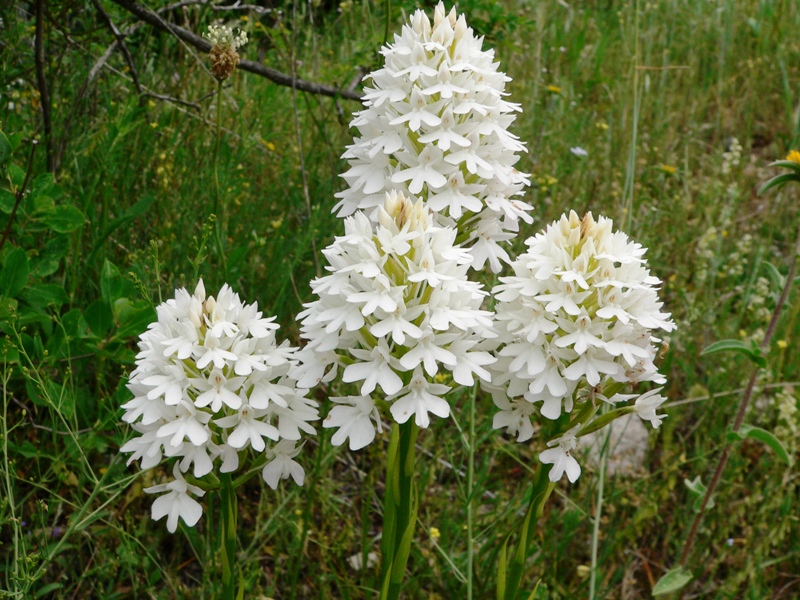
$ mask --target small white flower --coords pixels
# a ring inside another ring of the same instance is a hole
[[[179,518],[183,520],[188,526],[193,527],[202,515],[202,506],[190,496],[190,493],[202,497],[205,493],[201,488],[187,483],[183,477],[176,462],[173,472],[175,479],[171,482],[150,487],[143,489],[147,493],[153,494],[165,492],[169,492],[157,498],[152,505],[152,518],[157,521],[167,515],[167,528],[172,533],[176,532]]]
[[[374,402],[370,396],[348,396],[346,397],[333,397],[329,399],[336,404],[330,411],[323,423],[323,428],[339,428],[332,437],[332,443],[336,446],[342,445],[349,438],[349,450],[358,450],[370,444],[375,439],[376,431],[381,432],[382,428],[380,414]]]
[[[653,428],[659,428],[662,420],[667,416],[666,414],[656,415],[656,410],[666,401],[666,397],[660,395],[660,391],[664,388],[657,388],[644,393],[635,400],[634,407],[634,411],[643,421],[649,421]]]
[[[580,157],[584,157],[588,156],[588,152],[584,149],[582,147],[576,146],[570,148],[570,152],[574,155]]]
[[[544,464],[552,464],[553,466],[548,475],[550,481],[555,482],[559,481],[565,473],[572,484],[577,480],[581,473],[581,468],[576,459],[571,456],[570,452],[578,448],[577,438],[575,437],[580,425],[574,427],[560,437],[548,442],[548,449],[539,454],[539,459]]]
[[[302,448],[302,444],[295,448],[295,442],[288,440],[282,440],[266,453],[270,459],[262,471],[262,476],[264,480],[273,490],[277,488],[279,481],[291,477],[297,485],[302,486],[304,482],[305,473],[301,465],[292,459],[298,455]]]

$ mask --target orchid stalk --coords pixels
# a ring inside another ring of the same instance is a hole
[[[496,299],[497,360],[490,368],[494,376],[489,388],[500,411],[494,416],[494,428],[504,428],[522,443],[534,436],[533,417],[539,421],[547,447],[539,455],[540,464],[533,481],[528,510],[516,533],[516,548],[510,553],[504,547],[498,571],[497,598],[515,600],[522,584],[524,562],[527,557],[535,528],[551,492],[565,474],[570,482],[576,482],[582,470],[574,454],[581,437],[598,430],[625,414],[634,413],[657,429],[665,415],[655,412],[665,400],[660,386],[641,393],[625,394],[625,388],[646,382],[662,386],[666,381],[654,364],[661,340],[653,334],[658,330],[669,332],[676,328],[657,296],[658,279],[650,274],[643,256],[647,250],[613,228],[612,221],[601,216],[596,222],[590,213],[581,218],[573,211],[526,241],[528,249],[511,264],[515,275],[502,278],[492,292]],[[611,410],[601,413],[600,406],[607,405]]]
[[[181,519],[189,527],[195,526],[204,512],[198,499],[210,492],[221,495],[219,549],[221,554],[223,598],[233,600],[239,575],[236,557],[237,488],[259,469],[265,482],[275,490],[280,480],[291,477],[299,486],[304,482],[304,470],[294,459],[302,449],[301,435],[316,433],[311,423],[318,418],[317,402],[306,397],[309,388],[300,387],[288,372],[296,366],[295,349],[286,343],[277,344],[274,317],[264,318],[257,304],[245,305],[227,284],[215,296],[207,296],[202,280],[192,294],[182,288],[170,299],[156,307],[158,318],[140,338],[135,370],[131,374],[127,387],[135,397],[124,405],[123,418],[138,434],[121,447],[121,452],[131,453],[128,464],[138,460],[142,469],[152,469],[164,463],[171,464],[173,479],[144,489],[147,494],[159,494],[152,506],[152,519],[167,517],[167,529],[174,534]],[[234,480],[236,472],[244,473]]]

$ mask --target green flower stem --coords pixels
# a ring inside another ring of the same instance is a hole
[[[473,600],[474,538],[474,519],[473,512],[474,490],[474,459],[476,439],[475,434],[475,407],[478,384],[475,384],[470,395],[469,410],[468,466],[467,477],[467,539],[468,543],[467,550],[467,571],[466,575],[467,583],[467,600]]]
[[[411,420],[403,424],[393,424],[389,447],[384,505],[383,530],[381,545],[381,600],[397,600],[400,596],[401,588],[415,528],[417,511],[417,495],[414,481],[415,457],[415,445],[419,430],[415,422]]]
[[[497,600],[517,600],[524,571],[525,562],[532,544],[537,524],[543,513],[544,507],[555,487],[555,483],[549,481],[549,475],[552,465],[540,463],[534,477],[529,505],[522,526],[519,531],[519,537],[516,549],[507,563],[505,547],[501,554],[498,576]]]
[[[235,490],[231,474],[220,474],[221,487],[220,494],[221,499],[220,532],[219,544],[221,553],[222,573],[222,600],[236,600],[236,582],[240,573],[236,559],[237,538],[236,537],[238,508]]]

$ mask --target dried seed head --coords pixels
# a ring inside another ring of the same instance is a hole
[[[211,71],[216,79],[222,81],[228,79],[231,75],[240,61],[239,54],[231,47],[214,45],[210,51],[211,63]]]
[[[211,25],[205,37],[213,44],[210,51],[211,61],[211,70],[214,77],[221,81],[228,79],[241,60],[236,50],[247,42],[247,33],[240,31],[236,32],[230,27],[223,25]]]

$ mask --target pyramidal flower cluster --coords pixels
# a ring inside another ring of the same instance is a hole
[[[256,304],[245,305],[229,286],[223,286],[216,298],[207,296],[201,280],[193,294],[181,289],[171,298],[157,307],[157,319],[140,338],[136,366],[127,385],[134,398],[123,405],[125,421],[139,434],[121,448],[121,452],[132,453],[127,464],[139,459],[142,469],[151,469],[166,459],[174,459],[173,481],[144,489],[149,493],[167,493],[154,501],[151,514],[155,520],[168,516],[167,528],[174,533],[180,516],[189,526],[195,525],[202,513],[202,507],[191,495],[203,496],[204,490],[185,481],[184,474],[190,472],[198,480],[218,469],[219,474],[238,471],[248,448],[267,457],[262,472],[263,479],[274,489],[282,478],[291,477],[301,486],[305,477],[302,467],[292,459],[301,451],[297,443],[303,435],[316,433],[310,422],[318,419],[317,402],[305,397],[309,389],[299,387],[289,373],[296,363],[294,347],[276,343],[274,318],[263,318]]]
[[[466,274],[473,258],[455,243],[456,230],[439,226],[421,201],[414,202],[399,192],[391,191],[377,211],[377,222],[370,221],[361,211],[344,220],[345,233],[324,251],[331,273],[310,283],[317,299],[308,304],[298,318],[302,321],[301,336],[309,341],[300,353],[301,365],[296,371],[299,384],[308,387],[335,379],[340,370],[343,382],[360,382],[358,395],[333,398],[334,405],[322,426],[337,429],[332,442],[338,446],[348,439],[351,450],[367,446],[381,429],[381,407],[388,403],[391,417],[401,424],[413,417],[419,427],[428,427],[431,414],[447,418],[451,408],[443,396],[450,390],[442,369],[450,370],[453,381],[461,385],[473,385],[475,376],[488,381],[491,375],[484,367],[495,359],[480,347],[482,341],[495,336],[490,313],[479,308],[486,294],[478,283],[468,281]],[[381,398],[377,402],[372,396],[380,390]]]
[[[615,393],[626,385],[646,381],[662,384],[666,381],[654,365],[659,339],[652,334],[657,330],[672,331],[675,326],[656,295],[659,280],[650,274],[643,256],[647,250],[618,231],[612,231],[612,220],[602,217],[595,221],[590,213],[581,219],[573,211],[526,241],[528,249],[512,263],[514,275],[500,278],[501,282],[492,292],[496,299],[496,326],[500,333],[492,392],[500,412],[495,415],[494,428],[505,428],[523,442],[534,434],[531,417],[537,413],[549,420],[556,420],[564,413],[572,413],[577,402],[584,408],[598,399],[614,404],[637,398],[632,410],[658,428],[661,417],[655,411],[664,400],[657,388],[640,396]],[[579,421],[561,436],[548,442],[549,448],[540,455],[541,462],[554,465],[549,478],[555,482],[566,472],[572,482],[580,475],[580,468],[570,452],[577,447],[578,432],[586,422]],[[589,419],[594,412],[575,411]]]
[[[460,240],[473,257],[472,267],[479,270],[488,261],[494,273],[501,269],[500,259],[510,263],[507,253],[499,244],[517,233],[519,219],[532,223],[531,206],[516,198],[530,182],[527,175],[513,168],[525,146],[508,129],[521,107],[504,99],[504,85],[511,79],[497,69],[493,50],[482,50],[482,38],[474,36],[463,15],[457,16],[454,8],[447,15],[441,2],[435,9],[433,26],[423,11],[418,10],[392,43],[382,49],[386,65],[368,76],[372,83],[364,95],[365,109],[357,113],[351,124],[361,133],[343,155],[351,167],[342,175],[349,187],[338,194],[338,216],[348,216],[360,209],[374,220],[388,190],[399,191],[413,201],[421,197],[442,225],[457,225]]]

